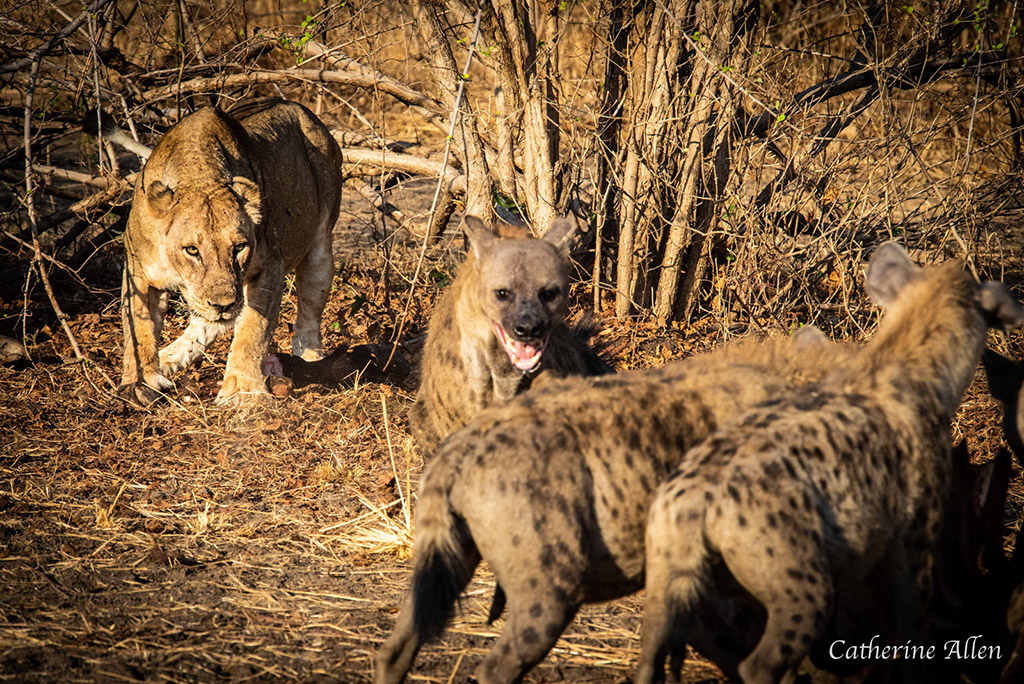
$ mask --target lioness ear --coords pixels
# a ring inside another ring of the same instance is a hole
[[[258,185],[250,179],[240,176],[235,176],[232,181],[232,191],[242,200],[244,209],[254,224],[259,224],[262,220],[262,204]]]
[[[990,327],[1005,329],[1014,329],[1024,324],[1024,309],[1002,283],[990,281],[982,284],[979,288],[978,296],[979,306],[985,314]]]
[[[146,198],[152,211],[158,216],[166,214],[170,209],[173,202],[174,192],[161,181],[153,181],[146,190]]]
[[[493,232],[489,229],[479,217],[472,215],[466,215],[464,218],[464,225],[463,229],[472,251],[473,257],[480,258],[483,253],[490,249],[497,239]]]
[[[865,283],[865,288],[869,296],[874,303],[881,306],[887,306],[894,302],[905,286],[919,278],[921,274],[921,269],[910,258],[905,250],[895,242],[886,242],[875,250],[869,262]]]
[[[577,232],[578,226],[577,221],[570,217],[564,217],[555,220],[543,236],[542,239],[563,252],[567,252],[571,241]]]

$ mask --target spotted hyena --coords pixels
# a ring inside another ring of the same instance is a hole
[[[866,583],[879,576],[891,592],[886,602],[893,643],[925,640],[926,615],[932,592],[932,570],[950,483],[951,462],[950,421],[982,355],[988,326],[1016,326],[1024,322],[1024,310],[1000,283],[978,284],[953,263],[920,270],[895,243],[878,247],[868,267],[866,287],[873,300],[889,308],[875,336],[855,357],[812,390],[793,391],[753,410],[688,453],[651,502],[646,539],[647,579],[638,684],[664,680],[663,663],[670,650],[678,655],[692,636],[691,628],[705,598],[715,596],[718,577],[726,575],[766,609],[765,627],[756,645],[735,670],[743,682],[777,682],[789,676],[822,635],[839,598],[864,592]]]
[[[515,681],[545,656],[582,603],[607,600],[639,590],[643,581],[643,538],[648,502],[654,491],[688,449],[743,410],[813,380],[840,352],[815,329],[806,329],[788,340],[741,344],[659,369],[586,379],[568,379],[526,393],[505,406],[489,410],[443,443],[426,469],[420,487],[411,591],[391,636],[377,655],[376,683],[391,684],[402,681],[423,641],[440,633],[481,558],[486,559],[498,582],[491,619],[499,616],[507,599],[509,613],[505,628],[475,675],[481,684]]]
[[[513,396],[528,389],[542,371],[552,376],[597,375],[611,370],[585,342],[586,335],[565,325],[569,280],[567,246],[577,224],[569,218],[557,220],[541,239],[532,238],[525,227],[505,227],[500,235],[491,232],[477,217],[467,216],[464,229],[470,245],[469,256],[432,314],[423,354],[421,383],[411,415],[413,432],[422,447],[430,452],[447,435],[461,428],[485,408],[509,401]]]

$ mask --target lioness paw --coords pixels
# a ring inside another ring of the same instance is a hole
[[[223,406],[236,406],[246,403],[257,401],[271,396],[266,387],[265,380],[261,376],[257,381],[245,379],[236,375],[226,375],[214,403]]]
[[[132,406],[139,407],[145,407],[157,401],[162,394],[160,390],[153,388],[142,382],[130,383],[120,385],[116,391],[116,396],[121,400]]]

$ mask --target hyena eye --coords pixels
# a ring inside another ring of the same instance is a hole
[[[540,291],[539,297],[542,302],[551,302],[559,296],[560,292],[560,288],[556,287],[551,287]]]
[[[193,257],[198,257],[200,253],[198,248],[192,245],[188,245],[183,247],[186,254]]]
[[[503,302],[509,300],[511,293],[508,289],[500,288],[494,291],[495,298],[499,301]]]

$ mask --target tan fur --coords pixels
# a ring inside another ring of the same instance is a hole
[[[306,107],[279,100],[260,100],[240,106],[227,114],[208,107],[183,119],[163,137],[149,158],[137,184],[125,239],[126,261],[122,292],[124,335],[124,366],[119,395],[132,403],[148,404],[172,384],[167,375],[193,364],[217,335],[233,326],[234,334],[218,404],[267,393],[260,365],[277,322],[286,272],[295,271],[298,310],[293,339],[293,353],[307,360],[321,359],[320,320],[333,276],[331,233],[338,214],[341,188],[340,150],[326,128]],[[157,352],[168,292],[180,290],[191,312],[189,326],[177,340]]]
[[[507,226],[494,235],[476,217],[467,217],[467,236],[470,241],[470,253],[432,314],[422,360],[421,383],[411,415],[412,428],[423,449],[431,452],[442,438],[457,430],[489,406],[503,404],[532,385],[538,376],[596,375],[607,370],[590,348],[564,322],[569,284],[567,257],[564,246],[575,226],[568,220],[558,221],[543,239],[533,239],[526,230]],[[515,325],[524,321],[539,327],[548,338],[538,366],[529,372],[515,368],[500,342],[495,325],[500,325],[512,336]],[[495,294],[499,289],[508,292],[509,301],[499,301]]]
[[[840,365],[813,391],[794,392],[752,412],[689,452],[651,503],[646,542],[647,578],[642,653],[637,683],[663,682],[663,659],[672,651],[678,656],[696,634],[697,615],[707,599],[716,596],[723,576],[741,587],[768,611],[761,638],[733,671],[734,662],[719,663],[746,683],[783,681],[822,637],[839,599],[864,592],[867,581],[878,580],[892,592],[879,601],[889,609],[888,624],[874,625],[892,643],[927,643],[926,625],[939,532],[950,487],[950,422],[984,349],[988,321],[1019,326],[1024,311],[1000,285],[977,285],[955,263],[919,270],[895,244],[881,246],[871,261],[867,284],[875,300],[890,307],[875,336],[851,361]],[[928,662],[907,662],[907,668],[928,667]]]
[[[376,683],[394,684],[402,680],[422,642],[441,631],[456,599],[481,558],[486,559],[499,584],[499,596],[508,596],[509,615],[505,628],[475,676],[483,684],[513,682],[544,656],[582,603],[606,600],[640,589],[643,578],[643,536],[648,500],[687,449],[748,408],[821,376],[822,369],[850,350],[829,344],[816,329],[806,329],[789,341],[740,344],[657,370],[621,374],[591,379],[566,379],[526,393],[505,406],[490,409],[444,442],[428,465],[419,488],[413,588],[392,635],[377,656]]]

